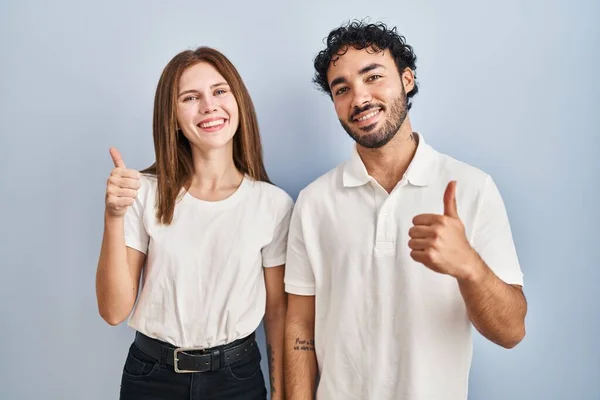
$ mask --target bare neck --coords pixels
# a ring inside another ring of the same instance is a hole
[[[389,193],[393,190],[397,183],[401,180],[414,156],[417,146],[417,140],[414,135],[408,117],[398,132],[390,142],[380,148],[371,149],[357,145],[357,150],[369,174]]]
[[[232,143],[222,148],[216,149],[206,152],[192,146],[192,155],[194,167],[194,173],[189,191],[194,196],[203,199],[213,201],[221,200],[231,195],[239,186],[243,178],[243,174],[237,169],[233,160]]]

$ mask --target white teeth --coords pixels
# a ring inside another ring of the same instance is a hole
[[[225,121],[222,119],[218,120],[217,120],[206,123],[200,124],[200,127],[203,128],[207,128],[222,125]]]
[[[376,110],[364,116],[359,118],[358,121],[363,121],[373,117],[378,114],[380,110]]]

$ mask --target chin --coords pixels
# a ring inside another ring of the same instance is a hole
[[[206,137],[202,138],[202,140],[199,140],[196,144],[197,147],[205,151],[212,151],[221,149],[226,148],[232,145],[233,140],[233,136],[224,137],[219,135],[220,136]]]

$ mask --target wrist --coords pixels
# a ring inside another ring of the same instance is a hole
[[[457,279],[466,283],[477,284],[485,280],[485,279],[488,274],[489,270],[483,261],[479,256],[475,250],[471,248],[464,264],[465,272],[459,277]]]
[[[116,215],[112,213],[107,209],[105,209],[104,218],[105,225],[109,226],[110,225],[119,225],[123,224],[124,219],[124,215]]]

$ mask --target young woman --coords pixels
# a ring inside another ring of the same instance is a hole
[[[273,399],[283,399],[282,363],[284,318],[286,304],[283,281],[288,226],[293,203],[285,192],[270,183],[264,167],[257,119],[250,96],[236,69],[224,55],[214,49],[202,47],[194,51],[185,51],[175,56],[164,69],[155,96],[153,127],[156,163],[141,173],[127,167],[118,151],[110,148],[114,166],[107,183],[104,235],[98,264],[96,288],[100,315],[111,325],[118,325],[131,314],[129,325],[137,331],[122,371],[121,399],[245,399],[266,399],[266,390],[254,333],[264,316],[270,371],[270,382]],[[138,292],[140,277],[143,284]]]

